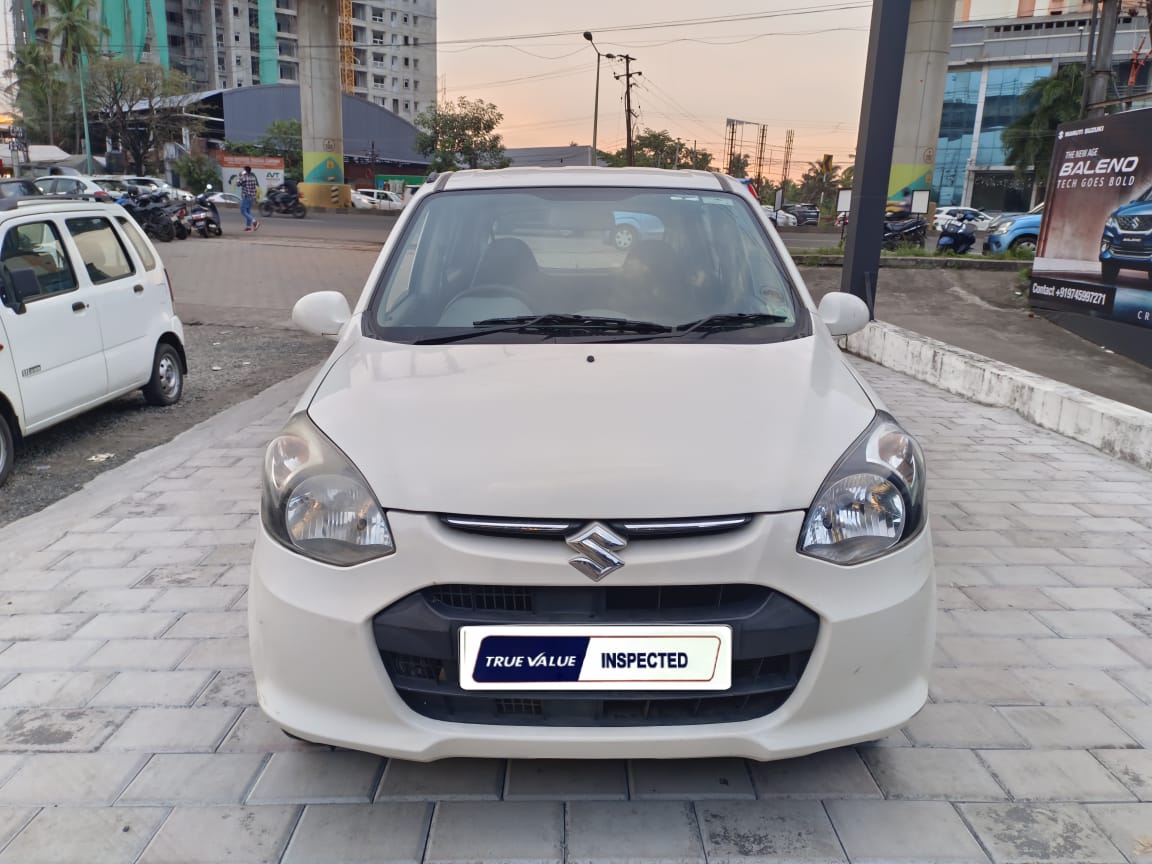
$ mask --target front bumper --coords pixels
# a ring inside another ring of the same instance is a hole
[[[930,536],[927,529],[894,555],[846,569],[795,553],[803,512],[759,516],[742,530],[716,536],[635,543],[629,547],[627,567],[607,577],[613,586],[694,585],[716,582],[766,585],[819,615],[819,635],[798,684],[781,706],[764,716],[734,722],[639,726],[535,726],[450,722],[418,714],[399,696],[384,666],[373,629],[374,617],[400,600],[430,585],[581,586],[589,583],[566,563],[571,554],[564,543],[472,535],[449,529],[433,516],[392,512],[388,514],[399,549],[395,555],[352,568],[333,568],[304,558],[280,546],[262,530],[255,546],[249,600],[252,660],[261,708],[282,728],[307,740],[419,761],[453,757],[570,758],[649,758],[735,756],[759,759],[785,758],[884,736],[914,715],[925,701],[934,640],[934,583]]]
[[[1008,247],[1006,242],[1007,234],[992,234],[987,237],[982,246],[982,250],[984,254],[997,254],[1006,251]]]
[[[1121,231],[1113,228],[1106,228],[1102,237],[1099,259],[1101,263],[1114,263],[1125,269],[1152,271],[1152,232]]]

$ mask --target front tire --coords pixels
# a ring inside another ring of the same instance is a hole
[[[157,348],[154,359],[152,377],[142,390],[144,396],[149,405],[166,406],[174,404],[179,401],[182,395],[184,379],[179,354],[171,344],[161,343]]]
[[[306,217],[307,213],[306,207],[301,203],[297,203],[292,211],[293,218],[302,219]]]
[[[260,213],[265,217],[269,217],[274,214],[275,210],[272,204],[266,200],[260,203]]]
[[[1013,251],[1019,250],[1035,254],[1037,246],[1037,237],[1030,235],[1024,235],[1013,241],[1009,248]]]
[[[4,484],[10,475],[13,467],[14,459],[14,437],[7,417],[0,412],[0,487]]]
[[[1101,274],[1104,281],[1111,284],[1115,284],[1119,278],[1120,269],[1119,265],[1113,262],[1101,262]]]

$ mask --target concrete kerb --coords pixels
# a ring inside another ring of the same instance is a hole
[[[980,404],[1010,408],[1027,420],[1045,429],[1056,432],[1144,468],[1152,469],[1152,413],[1129,406],[906,330],[885,322],[874,321],[863,330],[847,338],[846,347],[849,352]]]
[[[0,572],[19,565],[19,560],[31,549],[40,549],[57,539],[68,526],[77,525],[111,506],[199,452],[251,425],[286,403],[295,401],[320,367],[316,367],[273,385],[252,398],[232,406],[180,434],[170,441],[136,455],[133,459],[98,476],[80,490],[42,510],[0,528],[0,563]]]

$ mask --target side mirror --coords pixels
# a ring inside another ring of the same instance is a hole
[[[293,309],[292,316],[294,323],[304,331],[334,339],[338,337],[343,326],[351,317],[351,310],[347,300],[342,294],[336,291],[323,291],[310,294],[298,300]]]
[[[846,336],[859,331],[869,323],[870,315],[867,303],[854,295],[841,292],[831,292],[823,297],[818,308],[818,313],[834,337]]]

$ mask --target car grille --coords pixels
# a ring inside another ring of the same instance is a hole
[[[450,529],[472,533],[533,539],[561,539],[588,524],[590,520],[566,519],[531,519],[481,517],[444,514],[440,517],[441,523]],[[688,537],[728,532],[745,527],[752,522],[752,515],[727,516],[680,519],[653,519],[601,520],[604,524],[633,541],[653,538]]]
[[[376,615],[373,622],[376,644],[391,682],[407,705],[422,716],[449,722],[537,726],[638,726],[735,722],[762,717],[779,708],[789,698],[804,672],[820,629],[817,615],[791,598],[762,586],[737,584],[649,587],[645,586],[531,587],[470,585],[431,586],[404,598]],[[732,687],[725,691],[566,692],[562,691],[464,691],[459,685],[458,628],[479,624],[588,625],[619,624],[727,624],[733,629]]]
[[[1131,231],[1152,231],[1152,216],[1121,216],[1116,218],[1117,223],[1122,230]]]

